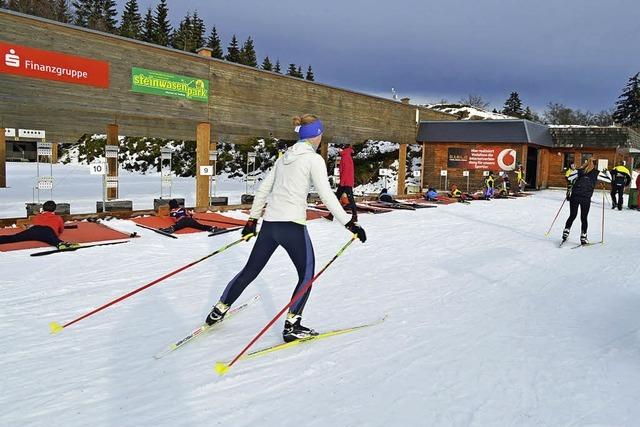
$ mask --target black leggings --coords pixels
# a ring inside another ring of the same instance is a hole
[[[198,222],[190,217],[184,217],[180,219],[173,226],[175,232],[184,228],[192,228],[197,229],[203,231],[211,231],[212,227],[210,226],[204,225]]]
[[[336,192],[336,196],[340,201],[342,194],[346,194],[349,201],[349,205],[351,210],[352,216],[357,216],[357,211],[355,199],[353,193],[353,188],[348,186],[339,186]]]
[[[35,225],[34,226],[13,235],[0,236],[0,244],[21,242],[26,241],[38,241],[46,243],[52,246],[56,246],[62,242],[51,228],[47,226]]]
[[[293,262],[298,274],[298,281],[293,294],[294,295],[314,276],[315,260],[313,248],[307,230],[306,226],[292,222],[263,222],[253,249],[245,266],[228,284],[220,300],[227,305],[233,304],[249,284],[255,279],[265,266],[273,253],[280,245],[284,248]],[[296,314],[301,314],[311,291],[310,287],[291,307],[290,311]]]
[[[570,215],[566,222],[565,229],[570,229],[576,217],[577,217],[578,207],[580,207],[581,217],[581,223],[582,227],[581,230],[582,234],[587,233],[588,225],[588,215],[590,207],[591,201],[590,199],[580,198],[570,198]]]
[[[622,209],[623,201],[624,187],[617,187],[614,185],[611,190],[611,194],[613,207],[618,207],[618,209]],[[616,195],[618,195],[618,199],[616,202]]]

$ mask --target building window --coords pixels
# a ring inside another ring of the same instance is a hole
[[[582,153],[581,156],[581,163],[584,164],[584,162],[592,158],[593,157],[593,153]]]
[[[564,156],[563,170],[566,170],[570,168],[571,164],[575,164],[575,153],[565,153]]]

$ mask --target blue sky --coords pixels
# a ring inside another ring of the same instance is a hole
[[[207,25],[207,31],[215,24],[226,48],[232,35],[236,34],[242,43],[249,35],[254,39],[260,63],[266,54],[275,61],[278,57],[283,65],[294,62],[303,66],[312,65],[318,82],[391,98],[391,88],[416,103],[434,102],[443,98],[453,102],[470,94],[481,95],[499,110],[511,91],[518,91],[524,103],[541,112],[549,101],[563,103],[571,107],[596,111],[612,107],[630,76],[640,71],[640,0],[541,0],[537,2],[516,0],[458,0],[451,2],[423,0],[398,0],[382,2],[359,0],[326,0],[314,2],[295,0],[238,0],[169,0],[170,16],[175,27],[186,12],[197,10]],[[139,0],[142,11],[157,4],[157,0]],[[125,0],[117,0],[121,11]]]

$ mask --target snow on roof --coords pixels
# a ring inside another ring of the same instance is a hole
[[[508,120],[517,119],[519,118],[493,112],[463,104],[430,104],[424,106],[427,108],[438,111],[451,114],[456,115],[462,120]]]

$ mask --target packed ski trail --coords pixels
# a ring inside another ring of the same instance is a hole
[[[203,233],[180,236],[178,241],[150,233],[125,245],[101,247],[52,257],[32,258],[24,251],[0,253],[0,322],[4,346],[0,354],[0,425],[7,426],[193,426],[197,425],[360,426],[418,425],[441,426],[560,426],[601,425],[634,426],[640,418],[640,293],[638,252],[640,213],[611,211],[607,205],[605,244],[578,251],[557,248],[568,211],[565,207],[548,239],[544,235],[565,194],[560,191],[544,191],[529,197],[360,216],[369,238],[365,244],[355,243],[315,284],[305,312],[305,323],[321,331],[348,327],[389,315],[383,325],[281,351],[253,360],[243,360],[223,378],[214,374],[214,363],[231,357],[288,301],[297,277],[288,258],[280,248],[241,300],[260,292],[261,301],[208,336],[158,361],[152,355],[201,323],[226,284],[245,263],[254,241],[243,243],[54,336],[49,334],[49,321],[65,321],[239,238],[239,232],[208,238]],[[320,219],[308,223],[319,267],[350,237],[340,225]],[[597,191],[591,208],[589,238],[599,242],[602,195]],[[281,320],[256,344],[260,347],[281,342]],[[131,221],[108,221],[112,227],[131,232],[138,230]],[[576,220],[568,243],[578,242],[579,224]]]

